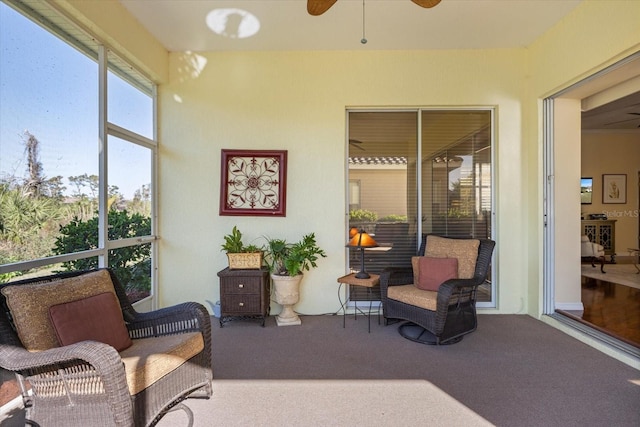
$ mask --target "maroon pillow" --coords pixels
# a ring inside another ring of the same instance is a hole
[[[458,278],[458,260],[455,258],[438,258],[426,257],[419,257],[417,264],[418,268],[418,274],[413,273],[416,278],[414,285],[422,290],[437,291],[441,284],[450,279]]]
[[[113,292],[106,292],[97,295],[74,301],[51,306],[49,310],[49,315],[59,343],[63,346],[87,340],[96,341],[111,345],[119,352],[131,346],[132,342],[128,334],[117,298]]]

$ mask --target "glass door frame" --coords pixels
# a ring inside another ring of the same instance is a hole
[[[419,159],[416,164],[417,218],[422,218],[423,213],[422,186],[422,122],[423,112],[434,111],[488,111],[490,115],[491,174],[491,197],[490,234],[489,238],[496,240],[496,195],[497,171],[495,159],[496,154],[495,145],[495,107],[476,106],[478,107],[438,107],[402,108],[347,108],[345,114],[345,210],[345,239],[349,232],[349,210],[350,198],[349,183],[350,179],[349,158],[350,124],[349,119],[350,113],[374,112],[379,113],[415,112],[417,116],[417,127],[416,158]],[[491,265],[491,300],[484,302],[477,302],[477,308],[497,308],[498,303],[497,292],[497,264],[494,260]],[[416,235],[421,236],[423,232],[422,221],[417,221]],[[348,271],[348,248],[345,252],[345,271]],[[416,241],[416,253],[419,248],[421,238]]]

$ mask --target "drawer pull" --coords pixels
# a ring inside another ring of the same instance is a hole
[[[238,284],[239,289],[240,288],[244,288],[244,284]]]
[[[243,301],[242,303],[241,301],[239,304],[240,307],[243,307],[244,305]]]

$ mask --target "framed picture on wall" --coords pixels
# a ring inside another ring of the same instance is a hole
[[[581,204],[592,204],[592,199],[593,179],[590,177],[581,177]]]
[[[221,168],[220,215],[253,216],[286,216],[286,186],[287,150],[235,150],[223,149],[221,153]]]
[[[627,174],[603,174],[603,187],[602,204],[626,204],[626,182]]]

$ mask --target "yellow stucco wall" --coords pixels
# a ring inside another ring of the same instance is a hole
[[[223,235],[237,224],[251,242],[263,235],[296,239],[313,230],[329,257],[320,261],[319,268],[306,274],[302,287],[302,302],[295,308],[303,313],[334,312],[338,307],[336,278],[344,273],[345,187],[345,109],[349,107],[440,106],[496,106],[497,227],[498,309],[489,312],[540,314],[542,294],[542,174],[541,99],[638,50],[640,39],[640,1],[586,1],[531,46],[522,49],[446,51],[260,52],[178,53],[169,54],[116,3],[69,0],[60,2],[75,18],[102,34],[160,84],[159,93],[160,152],[159,169],[160,247],[160,306],[164,306],[187,300],[214,301],[219,297],[216,272],[226,266],[226,258],[219,250]],[[218,216],[220,148],[251,148],[286,149],[289,153],[287,218],[227,217]]]
[[[638,243],[640,214],[638,210],[640,189],[637,184],[639,179],[640,167],[640,135],[636,133],[609,133],[594,132],[582,134],[582,147],[581,166],[582,176],[593,178],[593,193],[592,204],[581,205],[581,212],[585,215],[592,213],[604,213],[609,219],[616,220],[616,240],[615,251],[619,257],[629,256],[627,248],[638,248]],[[602,174],[623,174],[627,175],[626,204],[603,204]]]
[[[578,221],[580,212],[579,178],[581,174],[580,167],[580,132],[574,131],[580,128],[581,124],[580,100],[568,99],[557,99],[554,108],[557,125],[554,128],[554,139],[558,142],[554,147],[554,154],[556,159],[553,181],[555,199],[555,211],[553,215],[553,223],[555,227],[555,249],[556,261],[554,265],[555,297],[555,307],[566,310],[583,310],[581,299],[579,238],[581,234]]]
[[[528,227],[526,246],[522,248],[521,255],[529,259],[525,273],[528,284],[528,312],[533,315],[542,314],[543,282],[542,244],[543,228],[543,210],[542,197],[545,180],[543,173],[542,100],[568,87],[640,50],[640,1],[613,0],[609,1],[587,1],[582,3],[560,22],[537,40],[529,47],[528,94],[524,109],[525,163],[521,166],[527,170],[527,183],[523,189],[529,196],[525,211]],[[566,303],[580,302],[579,289],[575,268],[565,267],[566,262],[576,264],[579,258],[579,245],[560,239],[564,230],[572,230],[579,234],[580,226],[580,206],[570,194],[575,194],[579,186],[578,173],[571,177],[562,172],[563,161],[567,159],[574,170],[579,169],[579,158],[562,156],[561,153],[580,153],[581,132],[579,122],[573,122],[571,130],[564,122],[556,120],[557,125],[563,125],[563,139],[556,140],[556,158],[554,175],[558,174],[565,179],[555,179],[555,186],[561,197],[555,199],[555,218],[560,219],[563,229],[556,228],[556,251],[556,296]]]
[[[365,106],[496,106],[498,119],[497,156],[512,159],[500,166],[497,185],[500,189],[498,233],[506,235],[496,261],[501,265],[500,280],[509,284],[500,289],[501,310],[509,313],[522,311],[526,283],[519,279],[524,262],[512,248],[519,247],[526,228],[518,207],[526,201],[521,189],[521,112],[526,50],[519,50],[404,52],[234,52],[191,54],[171,53],[170,83],[161,87],[160,95],[162,134],[160,158],[161,260],[161,304],[187,299],[216,301],[218,294],[216,272],[226,266],[226,259],[219,249],[223,236],[236,224],[250,240],[266,235],[294,239],[314,230],[321,246],[327,250],[328,258],[320,261],[319,268],[306,274],[300,303],[295,307],[302,313],[333,313],[338,307],[336,278],[345,273],[345,108]],[[287,218],[223,217],[218,216],[220,152],[221,148],[287,149],[289,154]]]

